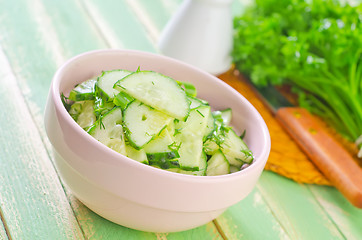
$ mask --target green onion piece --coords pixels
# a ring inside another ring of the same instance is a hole
[[[113,100],[113,103],[116,105],[121,107],[123,111],[126,107],[127,107],[129,103],[130,103],[135,99],[129,95],[128,94],[124,92],[121,92],[115,96]]]
[[[196,88],[193,84],[186,82],[177,81],[177,82],[185,91],[188,96],[195,97],[197,96],[197,92]]]

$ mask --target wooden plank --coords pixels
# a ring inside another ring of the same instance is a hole
[[[79,201],[73,195],[69,194],[69,198],[72,205],[77,216],[79,222],[88,240],[94,239],[95,240],[100,239],[115,240],[120,238],[129,240],[136,239],[134,240],[143,239],[161,239],[165,240],[167,239],[172,240],[195,239],[223,239],[215,227],[211,222],[207,224],[191,230],[181,232],[171,233],[156,233],[144,232],[131,229],[118,225],[107,220],[101,217],[90,210]]]
[[[90,210],[85,206],[75,197],[68,191],[68,197],[75,212],[80,225],[86,237],[86,239],[91,240],[105,239],[109,240],[122,238],[123,239],[135,240],[140,239],[158,239],[153,233],[148,233],[134,230],[120,226],[109,221],[101,217],[95,213]]]
[[[2,35],[1,43],[19,80],[19,84],[26,99],[39,108],[38,110],[31,110],[42,112],[45,104],[51,79],[57,67],[70,57],[82,52],[94,49],[103,48],[107,47],[106,43],[100,37],[97,31],[88,21],[88,17],[84,11],[78,6],[77,1],[43,1],[39,0],[31,1],[22,0],[16,1],[10,1],[2,0],[0,4],[5,11],[1,11],[1,23],[0,28],[2,32],[7,33]]]
[[[237,204],[229,208],[228,210],[215,220],[217,224],[221,229],[226,239],[289,239],[289,238],[286,232],[275,217],[271,211],[265,200],[256,187],[248,196]]]
[[[157,238],[157,239],[166,240],[174,240],[195,239],[216,240],[222,240],[223,238],[220,234],[218,230],[213,223],[214,222],[210,222],[206,224],[197,228],[185,231],[172,233],[156,234]]]
[[[300,184],[271,172],[265,171],[262,175],[257,186],[263,197],[266,201],[272,211],[291,239],[343,239],[343,236],[337,227],[325,212],[319,205],[314,197],[310,192],[307,185]]]
[[[0,154],[0,203],[3,220],[12,239],[83,239],[83,235],[74,216],[73,212],[65,195],[57,175],[49,159],[48,154],[43,144],[36,127],[25,103],[9,64],[5,55],[0,48],[0,83],[2,87],[0,89],[0,101],[4,103],[2,107],[3,114],[0,115],[0,141],[2,148]]]
[[[355,240],[362,239],[362,209],[358,209],[349,203],[343,195],[336,189],[332,187],[311,185],[310,184],[309,188],[321,206],[326,212],[342,234],[347,239]]]
[[[92,21],[93,25],[96,26],[103,39],[104,39],[111,48],[123,48],[154,52],[155,50],[154,46],[151,40],[139,19],[135,17],[133,12],[125,1],[119,1],[115,2],[111,0],[92,0],[90,1],[82,1],[84,8]]]
[[[157,42],[160,35],[163,29],[172,15],[178,8],[181,2],[182,1],[176,0],[155,0],[151,1],[147,0],[126,0],[132,10],[137,17],[144,26],[148,33],[154,45],[157,46]]]

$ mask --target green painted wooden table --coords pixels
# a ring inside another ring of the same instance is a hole
[[[270,172],[264,171],[256,187],[246,199],[231,207],[214,221],[192,230],[176,233],[146,233],[119,226],[100,217],[81,204],[63,184],[54,165],[49,141],[46,136],[43,124],[43,112],[52,76],[58,67],[67,59],[84,51],[107,48],[137,49],[157,53],[157,42],[163,27],[180,5],[181,0],[11,0],[0,0],[0,100],[1,104],[0,127],[0,239],[193,239],[362,239],[362,210],[352,207],[335,188],[299,184]],[[241,0],[233,2],[233,14],[239,13],[243,7]]]

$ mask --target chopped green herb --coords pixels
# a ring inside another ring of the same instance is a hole
[[[173,136],[177,136],[176,135],[181,133],[182,128],[177,128],[179,129],[175,129],[174,132]]]
[[[246,134],[246,129],[244,129],[244,130],[240,136],[241,139],[245,139],[244,138]]]
[[[199,110],[196,110],[203,118],[204,116]]]
[[[61,94],[61,100],[63,104],[67,111],[69,111],[71,106],[72,105],[67,97],[62,93]]]
[[[173,151],[178,151],[180,149],[181,143],[181,141],[178,145],[176,142],[171,143],[173,144],[168,145],[168,148]]]

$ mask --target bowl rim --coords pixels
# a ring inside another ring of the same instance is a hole
[[[179,60],[155,53],[146,52],[137,50],[113,49],[97,49],[79,54],[71,58],[61,65],[55,73],[53,77],[50,89],[50,97],[56,109],[63,117],[63,118],[76,134],[78,134],[87,139],[93,144],[99,146],[101,150],[112,156],[112,160],[117,161],[121,161],[136,168],[143,168],[144,171],[149,171],[173,178],[194,182],[211,182],[229,181],[242,175],[245,175],[263,165],[263,168],[270,154],[271,144],[270,135],[266,123],[254,106],[241,94],[229,85],[218,78],[202,70]],[[101,143],[91,136],[78,125],[69,114],[63,104],[61,98],[60,86],[62,77],[67,68],[82,58],[86,58],[91,55],[96,55],[99,54],[127,54],[138,55],[142,57],[159,58],[178,64],[204,75],[208,78],[212,78],[225,87],[237,94],[245,100],[245,103],[249,105],[256,114],[256,117],[260,120],[263,137],[265,144],[257,159],[247,168],[237,172],[225,175],[211,176],[198,176],[182,174],[168,171],[145,164],[141,163],[119,153],[109,148],[105,145]]]

